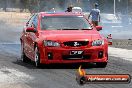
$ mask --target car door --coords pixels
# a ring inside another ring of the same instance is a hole
[[[28,27],[32,27],[32,22],[35,16],[34,14],[29,20],[26,25],[25,29],[25,33],[24,46],[26,54],[30,59],[31,57],[30,53],[31,54],[30,44],[31,38],[30,39],[31,35],[30,37],[30,32],[26,32],[26,30]]]
[[[28,49],[27,42],[28,44],[27,39],[27,38],[29,34],[30,33],[26,32],[26,30],[29,25],[29,23],[33,16],[31,16],[31,17],[27,22],[23,29],[23,34],[24,38],[23,36],[23,42],[24,46],[22,47],[24,47],[24,51],[27,56],[28,56]]]
[[[35,41],[37,37],[37,33],[38,21],[38,15],[35,15],[32,20],[31,24],[31,28],[32,26],[36,31],[36,33],[32,32],[29,33],[28,41],[29,47],[29,52],[30,56],[34,61],[34,47]]]

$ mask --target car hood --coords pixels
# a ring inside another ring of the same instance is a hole
[[[64,41],[81,41],[85,40],[86,42],[86,40],[91,41],[92,40],[101,39],[101,37],[99,33],[97,31],[93,30],[72,30],[74,31],[70,30],[53,30],[51,31],[42,31],[41,30],[40,35],[43,40],[48,40],[59,41],[63,42]]]

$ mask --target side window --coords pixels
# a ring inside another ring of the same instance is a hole
[[[37,17],[39,16],[36,15],[33,20],[32,23],[33,27],[36,28],[37,28],[37,24],[38,22]]]
[[[30,27],[32,19],[34,16],[33,14],[26,24],[26,26]]]
[[[34,27],[33,22],[33,21],[36,16],[36,14],[32,16],[29,22],[28,28],[29,27]]]

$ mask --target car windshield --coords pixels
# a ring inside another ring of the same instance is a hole
[[[90,30],[91,28],[90,24],[88,22],[83,16],[44,16],[43,18],[42,16],[41,25],[41,29],[44,30]]]

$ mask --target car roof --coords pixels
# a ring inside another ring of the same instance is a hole
[[[42,16],[83,16],[83,14],[78,12],[77,13],[75,12],[40,12],[39,14]]]

